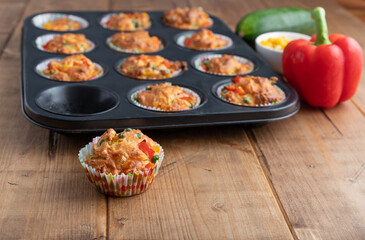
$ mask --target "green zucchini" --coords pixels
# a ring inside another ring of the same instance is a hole
[[[315,33],[315,23],[311,16],[311,10],[300,8],[273,8],[269,9],[266,9],[253,12],[245,16],[241,19],[237,25],[236,30],[236,34],[241,37],[251,45],[253,46],[255,41],[256,37],[263,33],[267,32],[278,31],[283,31],[296,32],[311,35]]]

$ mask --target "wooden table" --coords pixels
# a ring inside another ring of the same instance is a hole
[[[365,82],[363,78],[355,98],[332,109],[311,108],[304,103],[298,114],[290,118],[254,128],[245,128],[241,126],[227,126],[166,130],[152,130],[144,132],[165,147],[166,155],[161,171],[151,188],[144,194],[130,198],[111,198],[99,193],[88,181],[77,158],[78,150],[90,140],[93,135],[64,135],[40,128],[30,123],[22,116],[20,104],[20,45],[22,22],[25,17],[36,12],[51,10],[164,10],[180,6],[200,6],[220,18],[233,29],[242,16],[254,10],[272,7],[296,6],[312,8],[321,4],[327,11],[327,17],[330,31],[343,33],[352,36],[365,46],[365,27],[362,23],[333,1],[245,0],[194,0],[115,1],[78,0],[48,1],[44,0],[0,0],[0,7],[0,119],[0,151],[1,155],[0,174],[0,239],[365,239]]]

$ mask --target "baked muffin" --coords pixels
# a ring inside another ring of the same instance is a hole
[[[108,195],[115,196],[132,196],[144,192],[152,183],[157,174],[164,157],[164,152],[161,146],[137,129],[126,129],[122,132],[118,133],[113,129],[108,129],[104,134],[99,137],[92,139],[94,140],[79,151],[79,159],[90,181],[102,192]]]
[[[61,54],[68,54],[81,53],[86,52],[91,49],[92,45],[90,43],[86,38],[84,34],[65,33],[60,35],[54,36],[55,37],[42,46],[45,51]]]
[[[62,81],[84,81],[94,79],[102,73],[102,69],[98,67],[88,58],[81,54],[79,55],[73,55],[66,57],[59,61],[55,60],[49,62],[47,68],[42,71],[44,75],[52,79]]]
[[[138,105],[148,109],[163,111],[182,111],[191,109],[199,105],[200,99],[198,95],[190,90],[172,84],[168,82],[160,83],[161,84],[150,85],[143,91],[138,92],[135,97],[135,101],[139,104]]]
[[[198,32],[193,34],[192,35],[191,37],[187,37],[184,42],[185,47],[197,50],[217,50],[228,45],[228,42],[226,41],[222,38],[216,35],[211,31],[207,29],[203,29]]]
[[[151,24],[150,18],[148,14],[145,12],[135,12],[131,13],[125,13],[111,14],[110,17],[104,26],[109,29],[121,31],[133,31],[140,30],[148,28]]]
[[[171,61],[166,59],[161,56],[157,55],[141,55],[137,56],[132,56],[127,58],[120,66],[120,72],[124,75],[139,79],[148,79],[152,80],[159,79],[164,79],[169,78],[175,76],[181,72],[181,70],[187,70],[187,63],[184,61]]]
[[[237,76],[232,79],[232,83],[222,88],[220,94],[223,99],[231,103],[239,105],[252,106],[262,106],[267,105],[276,104],[282,101],[285,97],[284,93],[279,88],[275,86],[277,82],[278,78],[276,77],[272,77],[269,79],[265,77],[253,76],[248,75],[243,77],[241,76]]]
[[[184,29],[197,29],[211,26],[213,23],[212,19],[209,16],[206,12],[204,12],[202,8],[198,8],[192,7],[194,8],[178,8],[174,9],[164,12],[163,17],[164,22],[168,25],[175,28]]]
[[[69,31],[78,30],[82,28],[82,26],[79,22],[75,21],[72,20],[67,17],[61,17],[63,18],[58,18],[52,21],[46,22],[48,23],[43,24],[43,28],[47,30],[58,31]]]
[[[161,43],[160,39],[155,36],[150,36],[148,32],[144,30],[140,31],[127,33],[119,32],[121,33],[115,33],[110,39],[110,43],[120,51],[136,53],[141,53],[154,52],[162,49],[163,47],[162,43]]]
[[[211,58],[207,58],[205,59],[201,62],[200,67],[205,71],[213,74],[226,75],[236,75],[245,74],[252,71],[252,66],[249,64],[243,63],[238,61],[235,56],[226,54],[221,55],[223,56],[219,56]]]

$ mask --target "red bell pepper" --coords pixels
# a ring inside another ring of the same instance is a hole
[[[146,141],[147,140],[145,140],[141,141],[138,145],[138,148],[146,154],[149,158],[150,159],[154,156],[155,152],[149,145]]]
[[[323,8],[317,7],[312,12],[312,16],[316,23],[316,33],[317,37],[313,37],[310,41],[302,39],[292,41],[285,47],[282,58],[283,71],[288,83],[292,85],[296,90],[301,98],[313,106],[328,108],[332,107],[339,103],[350,99],[356,92],[361,76],[363,60],[362,53],[362,49],[358,42],[351,37],[347,37],[341,34],[333,34],[328,37],[328,32],[325,17],[325,12]]]

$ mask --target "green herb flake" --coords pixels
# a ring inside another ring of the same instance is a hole
[[[203,64],[207,67],[209,68],[210,64],[210,60],[209,59],[205,59],[204,61],[203,59]]]
[[[101,139],[98,145],[99,148],[106,140],[105,139]]]
[[[140,22],[137,20],[133,19],[132,22],[133,23],[135,28],[138,28],[140,26]]]
[[[126,131],[127,132],[129,132],[133,130],[131,128],[127,128]]]
[[[243,99],[244,103],[249,104],[250,103],[250,99],[247,97],[246,97]]]
[[[142,136],[140,133],[137,133],[136,135],[140,140]]]
[[[125,133],[122,132],[118,134],[118,137],[121,138],[125,138],[126,137]]]
[[[223,94],[224,93],[227,93],[228,91],[228,90],[224,88],[225,89],[222,89]]]
[[[151,158],[151,162],[155,164],[159,159],[159,155],[155,155]]]
[[[190,108],[194,108],[194,103],[190,103]]]

